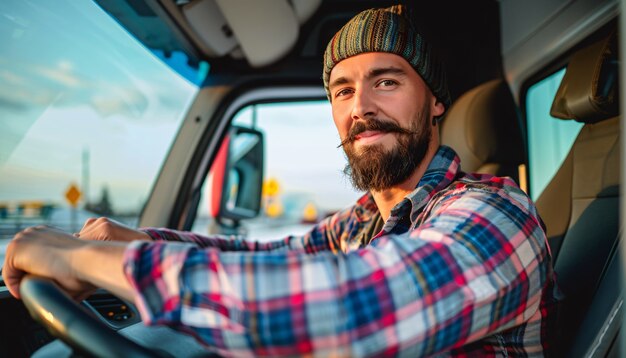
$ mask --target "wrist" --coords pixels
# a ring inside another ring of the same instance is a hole
[[[135,240],[151,241],[155,241],[154,232],[153,234],[152,229],[148,228],[141,228],[137,229],[137,236]]]
[[[72,264],[75,275],[79,280],[107,290],[118,296],[132,301],[132,291],[124,274],[123,267],[123,257],[127,244],[120,242],[105,242],[89,241],[80,247]]]

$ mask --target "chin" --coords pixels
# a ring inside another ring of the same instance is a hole
[[[360,145],[355,145],[354,149],[357,154],[360,155],[366,154],[371,151],[382,152],[387,153],[392,152],[395,148],[397,144],[396,142],[390,142],[380,141],[382,142],[372,144]]]

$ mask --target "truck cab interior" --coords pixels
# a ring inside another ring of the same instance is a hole
[[[267,181],[264,175],[264,161],[271,160],[265,148],[281,139],[258,127],[255,113],[249,123],[236,120],[240,112],[256,106],[326,101],[322,83],[322,55],[329,39],[350,17],[365,9],[402,3],[445,65],[453,103],[442,120],[441,142],[454,148],[460,156],[463,170],[511,177],[535,200],[547,233],[557,279],[563,295],[550,339],[551,355],[567,357],[621,357],[622,290],[621,199],[621,123],[619,82],[622,75],[620,13],[625,1],[612,0],[498,1],[274,0],[245,2],[220,0],[92,0],[98,9],[167,67],[197,87],[144,201],[136,226],[196,230],[203,208],[208,207],[214,221],[209,233],[246,233],[246,223],[267,211]],[[82,302],[83,312],[60,296],[50,283],[33,280],[24,302],[13,299],[4,286],[0,288],[0,356],[71,356],[73,351],[99,356],[126,355],[158,355],[191,356],[209,353],[190,337],[164,327],[143,327],[132,302],[124,302],[103,291]],[[306,176],[314,171],[307,161],[288,163]],[[53,326],[41,312],[52,311],[68,320]],[[328,110],[323,121],[333,122]]]

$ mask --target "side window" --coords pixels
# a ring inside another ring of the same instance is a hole
[[[527,92],[526,105],[529,152],[529,166],[531,197],[534,201],[539,197],[558,169],[568,153],[583,124],[572,120],[564,120],[556,119],[550,115],[551,105],[560,83],[565,73],[565,69],[563,69],[532,85]]]
[[[251,239],[260,241],[281,239],[287,235],[305,233],[317,222],[327,216],[354,203],[362,194],[353,189],[348,179],[343,173],[346,162],[343,150],[337,147],[340,141],[331,116],[330,104],[325,101],[288,102],[251,105],[240,110],[233,119],[233,124],[244,127],[254,128],[263,132],[265,143],[265,153],[262,207],[259,217],[241,222],[243,233]],[[211,191],[208,179],[202,190],[202,199],[192,230],[201,234],[221,232],[210,215]]]

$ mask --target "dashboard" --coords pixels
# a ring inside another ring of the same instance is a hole
[[[0,317],[2,317],[2,324],[0,324],[0,356],[8,356],[15,357],[30,356],[40,348],[56,340],[46,329],[32,318],[22,302],[12,297],[2,281],[0,281]],[[119,330],[142,321],[134,305],[125,302],[103,290],[99,290],[80,304],[112,330]]]
[[[210,352],[192,337],[173,330],[164,326],[149,327],[142,324],[138,311],[133,305],[103,290],[99,290],[81,303],[84,308],[111,329],[144,346],[159,352],[164,356],[186,357],[201,356],[211,356]],[[71,357],[76,355],[72,348],[50,334],[47,329],[33,319],[21,301],[14,299],[0,280],[0,316],[2,320],[0,326],[0,356],[5,357]]]

